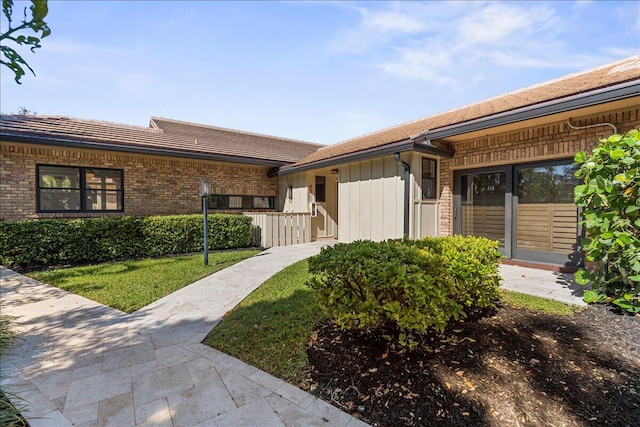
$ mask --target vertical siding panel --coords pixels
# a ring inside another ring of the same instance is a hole
[[[385,202],[383,206],[384,223],[383,224],[383,239],[396,238],[397,237],[397,223],[398,219],[397,214],[397,185],[396,181],[397,177],[397,166],[393,158],[388,156],[383,159],[383,189]]]
[[[349,186],[350,176],[350,166],[342,166],[340,169],[339,187],[338,194],[338,235],[341,242],[346,242],[350,241],[349,218],[349,210],[350,190]]]
[[[377,203],[376,198],[376,193],[372,191],[371,172],[371,161],[360,162],[360,173],[359,190],[360,194],[359,215],[359,238],[365,238],[370,239],[372,234],[371,221],[371,211],[373,204]]]
[[[383,240],[384,216],[384,204],[385,198],[383,182],[384,170],[384,160],[381,158],[376,158],[371,161],[371,178],[372,182],[371,187],[371,193],[374,197],[371,203],[371,217],[370,221],[371,225],[371,231],[370,238],[375,241],[379,241]]]
[[[360,206],[360,199],[361,195],[359,190],[360,168],[360,163],[350,164],[351,173],[350,174],[350,184],[349,217],[350,241],[361,239],[359,226]]]

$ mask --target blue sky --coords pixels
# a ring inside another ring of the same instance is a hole
[[[512,2],[256,2],[50,1],[47,21],[53,32],[35,53],[21,52],[37,74],[24,76],[22,85],[16,85],[10,72],[2,66],[0,80],[2,113],[12,113],[22,106],[41,114],[61,115],[147,126],[151,115],[329,144],[468,104],[520,88],[638,54],[640,50],[640,3],[632,1]],[[24,3],[17,2],[17,12]]]

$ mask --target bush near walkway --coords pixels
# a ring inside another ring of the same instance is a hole
[[[387,326],[397,333],[397,340],[401,345],[415,346],[419,337],[431,328],[442,334],[449,321],[467,316],[465,310],[475,307],[490,307],[499,299],[498,288],[500,284],[499,265],[500,256],[496,242],[484,238],[455,236],[451,237],[426,238],[416,241],[406,239],[381,242],[361,241],[324,248],[320,254],[309,259],[309,271],[315,275],[307,284],[318,293],[319,304],[341,328],[368,330]]]
[[[202,215],[188,215],[136,217],[127,216],[72,219],[48,219],[8,222],[0,223],[0,263],[10,268],[28,270],[50,266],[96,263],[125,259],[133,259],[199,252],[203,250],[203,234]],[[251,243],[251,218],[240,215],[213,214],[208,216],[209,228],[209,249],[229,249],[249,247]]]

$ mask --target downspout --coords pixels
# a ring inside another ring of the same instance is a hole
[[[394,158],[396,163],[404,168],[404,201],[405,199],[404,208],[404,235],[408,237],[409,235],[409,223],[410,185],[410,165],[402,160],[400,158],[400,152],[394,153]]]

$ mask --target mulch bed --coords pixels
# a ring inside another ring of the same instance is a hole
[[[450,324],[444,336],[431,336],[417,350],[409,351],[395,347],[383,338],[384,330],[367,333],[340,330],[328,322],[318,326],[318,338],[307,347],[310,367],[307,377],[311,390],[322,398],[374,426],[590,426],[640,426],[640,317],[618,314],[603,306],[591,307],[571,317],[543,314],[506,306],[482,313],[475,313],[463,321]]]

